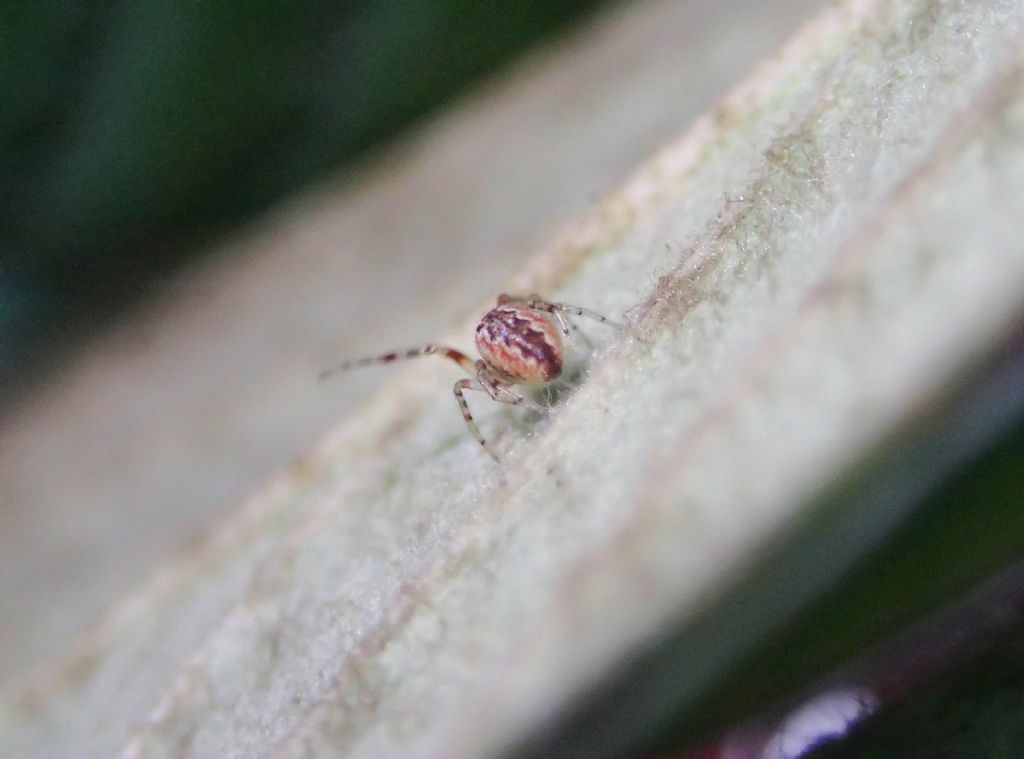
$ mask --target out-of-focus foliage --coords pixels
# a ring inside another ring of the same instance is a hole
[[[827,594],[803,612],[780,634],[752,656],[748,666],[738,670],[730,689],[715,704],[729,703],[736,720],[781,694],[793,692],[811,679],[847,662],[871,646],[881,644],[901,630],[976,588],[983,580],[1019,559],[1024,531],[1024,469],[1019,465],[1024,457],[1024,425],[989,455],[949,480],[921,508],[920,514],[902,529],[896,530],[873,554]]]
[[[847,741],[821,749],[813,754],[814,759],[946,759],[1011,759],[1020,756],[1024,738],[1024,638],[1018,629],[1016,634],[1001,642],[983,657],[969,663],[937,682],[931,682],[893,710],[868,723]]]
[[[992,447],[981,446],[982,455],[936,483],[913,519],[891,533],[881,545],[822,596],[756,649],[691,716],[690,735],[722,732],[844,666],[976,590],[986,579],[1019,561],[1024,530],[1024,468],[1024,425],[1019,421]],[[1003,642],[992,640],[1003,627],[1013,629],[1020,616],[1015,599],[988,593],[985,598],[986,620],[973,621],[974,632],[963,629],[964,619],[950,622],[957,630],[935,634],[933,643],[950,646],[949,650],[914,651],[918,659],[901,670],[898,660],[881,673],[868,660],[863,685],[886,692],[896,683],[919,684],[884,709],[878,725],[870,727],[843,749],[823,749],[820,757],[988,757],[1017,755],[995,751],[991,744],[1004,738],[1021,747],[1020,696],[1024,670],[1013,662],[1024,642],[1019,630]],[[948,673],[938,666],[922,679],[921,660],[960,662],[997,641],[998,645],[981,660]],[[653,744],[665,753],[681,736],[670,729]],[[962,747],[962,752],[942,753],[939,747]],[[955,633],[959,643],[948,643]],[[988,731],[1003,730],[1003,737]]]
[[[42,1],[7,5],[0,13],[0,305],[0,364],[9,368],[37,339],[64,331],[83,315],[117,308],[158,275],[182,261],[195,244],[347,162],[398,131],[518,51],[598,5],[598,0],[524,0],[518,3],[420,0],[291,3],[269,0],[180,3],[146,0],[112,3]]]

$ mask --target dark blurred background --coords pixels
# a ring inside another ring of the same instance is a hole
[[[194,257],[201,244],[309,183],[349,165],[527,47],[582,20],[605,0],[369,0],[293,2],[262,0],[177,3],[160,0],[93,1],[41,0],[6,5],[0,15],[0,412],[17,387],[58,360],[63,349],[161,284],[161,278]]]

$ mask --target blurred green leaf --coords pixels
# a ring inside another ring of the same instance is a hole
[[[348,163],[405,128],[532,43],[566,25],[599,4],[599,0],[526,1],[519,3],[420,0],[285,3],[278,0],[172,3],[149,0],[103,4],[83,1],[30,3],[0,10],[0,102],[0,277],[25,282],[42,297],[32,318],[0,321],[0,332],[10,356],[29,354],[33,342],[122,307],[170,269],[180,265],[202,241]]]

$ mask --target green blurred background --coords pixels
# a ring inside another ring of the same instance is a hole
[[[360,158],[525,49],[578,22],[603,3],[598,0],[371,0],[286,2],[263,0],[176,3],[152,0],[114,2],[39,0],[29,3],[7,3],[0,11],[0,372],[0,398],[53,361],[64,347],[159,285],[162,277],[194,256],[202,244],[282,198]]]

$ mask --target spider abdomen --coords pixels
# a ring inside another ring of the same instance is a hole
[[[476,330],[476,345],[485,362],[509,377],[521,382],[532,383],[543,382],[556,378],[561,372],[563,355],[561,339],[557,331],[543,312],[521,304],[507,303],[496,307],[483,316]]]

